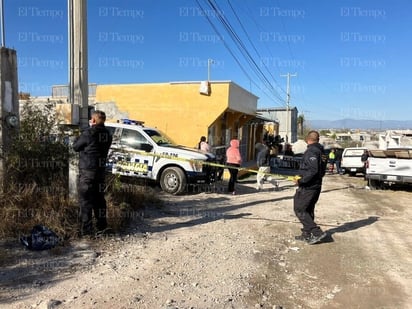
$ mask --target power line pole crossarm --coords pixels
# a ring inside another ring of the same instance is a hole
[[[285,142],[288,143],[289,141],[289,130],[290,122],[289,124],[290,115],[289,117],[290,103],[290,78],[293,77],[297,77],[297,73],[294,74],[288,73],[284,75],[279,75],[282,77],[286,77],[287,79],[287,85],[286,96],[287,94],[286,103],[286,127]]]

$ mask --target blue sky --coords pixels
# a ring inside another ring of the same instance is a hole
[[[412,21],[411,15],[412,3],[408,0],[387,1],[383,0],[342,1],[332,0],[213,0],[214,8],[205,0],[88,0],[89,83],[102,84],[207,80],[207,59],[213,59],[210,68],[211,80],[231,80],[259,97],[258,108],[286,107],[286,73],[297,75],[290,78],[290,106],[296,106],[306,119],[326,119],[333,120],[345,118],[376,120],[412,120],[412,77],[411,73]],[[3,0],[5,9],[5,46],[17,50],[18,60],[19,90],[35,96],[51,94],[51,85],[68,83],[67,46],[67,0]],[[233,30],[232,36],[222,24],[219,13]],[[233,40],[238,37],[238,44]]]

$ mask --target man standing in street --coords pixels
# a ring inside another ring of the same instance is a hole
[[[342,170],[341,165],[343,150],[341,148],[337,148],[335,152],[335,162],[337,173],[340,175],[342,175]]]
[[[108,153],[112,140],[110,133],[106,128],[104,124],[106,117],[105,113],[101,111],[94,111],[91,116],[90,127],[83,131],[79,138],[73,143],[73,148],[76,152],[80,152],[79,161],[79,182],[78,187],[80,210],[79,214],[80,224],[80,236],[93,235],[93,223],[92,212],[94,212],[94,216],[96,220],[96,226],[97,232],[101,232],[107,229],[106,208],[106,201],[104,197],[105,189],[105,173],[106,161]]]
[[[303,226],[301,235],[295,237],[296,239],[305,241],[309,244],[319,243],[327,235],[314,221],[314,216],[315,206],[319,198],[322,186],[322,180],[326,169],[327,159],[323,151],[323,146],[319,142],[319,133],[316,131],[311,131],[307,134],[306,141],[308,145],[301,162],[299,177],[295,177],[295,182],[298,186],[294,198],[294,210],[295,214]]]

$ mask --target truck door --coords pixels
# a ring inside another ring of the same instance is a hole
[[[139,132],[135,130],[123,128],[121,132],[118,148],[118,154],[117,156],[119,160],[116,163],[116,173],[119,173],[123,175],[145,178],[152,178],[152,171],[154,159],[153,152],[153,145]]]
[[[116,172],[115,168],[114,168],[117,161],[122,160],[123,156],[123,155],[120,151],[120,144],[121,128],[106,126],[106,127],[109,131],[112,137],[112,143],[108,153],[108,155],[106,167],[107,171],[114,173],[116,173]]]

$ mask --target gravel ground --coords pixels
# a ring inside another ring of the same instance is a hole
[[[253,176],[237,183],[237,196],[225,193],[226,183],[221,183],[208,193],[195,193],[179,196],[171,196],[159,192],[163,206],[146,206],[143,216],[139,215],[128,233],[92,240],[73,241],[66,246],[43,252],[29,252],[13,240],[2,241],[1,265],[0,307],[11,308],[254,308],[412,308],[412,258],[411,209],[409,205],[412,194],[409,190],[372,191],[365,189],[363,178],[327,174],[316,212],[316,221],[330,234],[322,244],[310,245],[295,240],[294,236],[300,233],[300,226],[293,213],[292,201],[295,188],[291,182],[281,180],[278,187],[273,183],[265,183],[263,190],[257,191]]]

